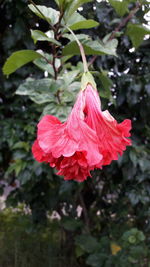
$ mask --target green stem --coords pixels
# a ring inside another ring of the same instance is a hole
[[[83,46],[74,33],[69,27],[66,27],[71,33],[74,37],[79,47],[82,59],[83,62],[84,72],[88,72],[88,66],[86,58],[85,53]]]

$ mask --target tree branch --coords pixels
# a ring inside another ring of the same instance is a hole
[[[61,11],[59,17],[59,19],[57,23],[54,27],[53,32],[54,30],[54,36],[56,40],[59,40],[60,34],[59,35],[59,30],[61,25],[61,21],[63,17],[63,13],[64,15],[63,11]],[[57,52],[55,43],[52,47],[53,53],[53,59],[52,63],[54,72],[54,77],[56,81],[57,79],[58,73],[58,69],[56,68],[55,63],[57,56]]]

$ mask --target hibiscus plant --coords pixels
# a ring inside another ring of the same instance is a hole
[[[79,73],[76,71],[69,71],[64,64],[69,58],[77,54],[81,54],[83,66],[83,75],[81,74],[81,83],[77,82],[80,89],[76,102],[66,122],[62,123],[48,111],[48,115],[44,115],[38,126],[38,130],[37,139],[32,148],[33,155],[37,161],[49,163],[51,167],[55,167],[60,172],[56,173],[64,176],[65,180],[75,180],[80,182],[85,180],[89,176],[91,176],[90,171],[96,168],[102,168],[102,166],[110,164],[112,160],[117,160],[119,153],[121,156],[126,147],[132,142],[126,138],[130,136],[131,124],[131,120],[125,120],[119,125],[107,110],[102,113],[101,104],[97,91],[95,82],[93,77],[89,71],[85,53],[91,55],[95,54],[99,55],[103,54],[116,55],[117,40],[111,35],[105,36],[101,43],[98,40],[94,41],[88,36],[82,36],[82,44],[80,40],[81,36],[76,36],[72,30],[77,30],[95,27],[99,25],[96,21],[86,19],[76,11],[82,3],[91,2],[88,0],[83,1],[56,1],[59,11],[43,6],[37,5],[32,1],[28,8],[39,17],[45,20],[49,25],[50,31],[44,32],[37,30],[31,30],[31,35],[35,43],[38,41],[46,41],[52,46],[52,51],[50,55],[40,51],[24,50],[16,52],[8,59],[3,68],[5,74],[10,74],[24,64],[34,60],[35,64],[40,67],[42,64],[45,71],[49,73],[49,79],[47,79],[47,88],[50,91],[54,89],[55,94],[52,99],[47,89],[45,101],[43,98],[42,102],[52,101],[56,94],[59,104],[61,103],[61,92],[68,92],[72,93],[69,87],[73,85],[74,80]],[[64,47],[61,43],[61,38],[66,38],[71,41]],[[67,84],[64,75],[70,76],[71,83]],[[21,91],[24,95],[24,90],[19,87],[16,93]],[[50,71],[48,72],[49,66],[46,65],[50,65]],[[140,7],[139,3],[136,8]]]
[[[8,57],[3,67],[3,72],[9,80],[13,72],[25,70],[27,62],[33,71],[24,75],[25,80],[21,82],[15,92],[16,97],[20,97],[22,112],[30,110],[29,115],[22,115],[23,126],[20,131],[20,137],[13,137],[16,142],[8,141],[13,155],[4,177],[13,176],[13,182],[19,179],[19,185],[8,200],[11,204],[15,202],[24,202],[31,210],[34,223],[47,223],[47,211],[51,217],[56,211],[56,218],[57,222],[54,227],[54,235],[59,236],[60,246],[67,246],[65,253],[73,253],[76,259],[72,266],[121,266],[147,266],[149,253],[146,246],[146,237],[139,223],[134,223],[135,217],[134,208],[137,204],[146,203],[146,189],[141,188],[141,196],[137,199],[137,192],[131,182],[133,176],[138,183],[144,180],[149,171],[147,162],[148,150],[144,151],[139,138],[140,128],[136,121],[135,105],[139,103],[135,95],[140,93],[138,82],[144,79],[145,85],[149,81],[148,70],[137,70],[139,79],[134,85],[134,93],[132,89],[132,80],[136,75],[136,70],[128,77],[128,68],[121,70],[122,66],[132,65],[132,54],[142,43],[150,33],[149,28],[143,23],[145,14],[149,8],[147,1],[128,0],[124,1],[112,0],[105,1],[79,0],[60,0],[50,1],[47,6],[41,1],[35,1],[29,0],[27,15],[35,20],[34,27],[30,31],[33,43],[25,49],[14,52]],[[132,147],[130,138],[131,121],[133,125]],[[144,210],[142,217],[148,216]],[[93,12],[97,12],[97,20]],[[39,26],[41,22],[43,26],[44,30]],[[118,230],[117,222],[120,226],[120,230]],[[116,90],[117,85],[122,86]],[[149,128],[144,129],[144,134]],[[137,213],[142,212],[137,208]],[[144,73],[142,78],[140,71]]]

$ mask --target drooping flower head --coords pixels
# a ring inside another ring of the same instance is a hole
[[[126,120],[119,124],[117,122],[110,114],[107,110],[102,113],[100,101],[95,85],[91,80],[85,83],[84,90],[80,91],[74,106],[66,122],[62,123],[55,117],[50,115],[45,115],[38,124],[37,139],[34,143],[32,149],[33,154],[36,160],[40,162],[45,162],[49,163],[51,167],[55,167],[58,171],[57,175],[63,175],[65,180],[69,180],[84,181],[90,175],[90,171],[96,168],[100,168],[104,165],[110,164],[112,160],[118,160],[118,154],[122,155],[123,152],[126,148],[126,146],[131,144],[131,141],[126,138],[130,136],[129,132],[131,128],[131,120]]]

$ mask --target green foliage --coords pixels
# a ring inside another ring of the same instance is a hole
[[[105,89],[100,91],[100,96],[108,99],[111,101],[114,101],[113,96],[112,98],[111,88],[113,85],[111,80],[108,76],[108,73],[107,72],[102,70],[100,74],[99,75],[100,80],[102,84],[102,89]]]
[[[109,0],[109,2],[116,11],[118,15],[123,16],[127,13],[129,12],[128,7],[129,1],[127,0],[122,1],[116,0]]]
[[[111,264],[119,264],[119,266],[131,266],[131,264],[136,263],[141,257],[141,263],[147,254],[146,247],[143,246],[145,238],[143,232],[135,228],[125,232],[123,234],[117,242],[119,242],[120,246],[114,243],[107,237],[102,237],[99,241],[95,238],[88,234],[77,235],[75,239],[75,245],[73,254],[69,255],[65,248],[67,244],[67,232],[74,232],[80,230],[83,225],[80,221],[69,218],[65,218],[61,225],[64,228],[60,228],[60,221],[55,219],[50,219],[49,223],[44,227],[38,227],[33,229],[33,226],[30,219],[30,211],[23,205],[19,205],[15,211],[11,209],[7,209],[0,214],[0,226],[1,230],[0,237],[0,265],[8,267],[15,266],[16,262],[21,267],[25,265],[28,266],[41,266],[41,264],[54,266],[64,266],[69,263],[71,267],[79,266],[74,256],[78,258],[87,255],[86,263],[90,266],[96,267],[103,266],[108,266]],[[27,264],[30,259],[30,265]],[[114,246],[113,250],[111,251],[112,246]]]
[[[24,206],[19,206],[21,207],[17,207],[17,212],[10,209],[5,210],[0,216],[0,230],[1,228],[0,237],[0,266],[3,267],[3,266],[8,267],[17,266],[17,265],[21,267],[26,266],[38,267],[43,266],[53,266],[51,267],[60,266],[66,266],[68,263],[67,254],[65,258],[64,256],[66,252],[64,248],[63,251],[60,249],[61,235],[62,234],[59,228],[59,222],[55,220],[51,222],[44,228],[41,227],[34,229],[32,224],[30,220],[30,215],[25,215]],[[69,256],[70,267],[77,266],[75,260]]]
[[[143,39],[144,38],[146,34],[150,34],[150,29],[142,25],[138,24],[136,24],[128,23],[127,30],[126,34],[127,32],[127,34],[130,38],[134,47],[137,48],[138,48],[141,43],[142,43]]]
[[[76,245],[80,247],[83,251],[90,253],[91,253],[96,250],[97,250],[99,246],[97,245],[99,245],[96,239],[90,235],[79,235],[81,236],[76,236],[76,242],[75,240]]]
[[[41,104],[49,102],[54,102],[55,98],[52,92],[51,94],[49,93],[50,87],[52,91],[56,92],[58,88],[58,85],[51,79],[46,79],[48,78],[37,80],[35,80],[30,78],[24,83],[19,86],[16,92],[16,94],[21,95],[25,95],[29,96],[31,100],[38,104]]]
[[[95,27],[99,25],[99,23],[91,19],[84,19],[86,18],[82,16],[78,13],[74,13],[73,15],[66,20],[65,19],[65,24],[70,27],[70,29],[74,30],[85,29],[91,28]]]
[[[118,43],[116,39],[114,39],[110,41],[106,43],[105,43],[95,40],[96,41],[87,40],[83,40],[82,43],[86,54],[89,55],[104,55],[102,54],[112,55],[116,56],[116,51],[117,45]],[[63,50],[63,55],[80,55],[80,51],[78,46],[76,42],[74,40],[67,45],[65,47]]]
[[[49,31],[46,35],[46,33],[41,32],[43,31],[35,30],[31,30],[31,35],[33,39],[35,44],[36,44],[37,41],[47,41],[51,43],[53,43],[59,46],[61,45],[60,43],[53,38],[48,37],[48,36],[47,34],[51,32]]]
[[[70,26],[72,27],[69,27],[73,30],[86,29],[92,28],[97,26],[100,24],[95,21],[90,19],[89,20],[81,21],[77,22]]]
[[[50,8],[45,7],[47,6],[35,5],[35,6],[32,4],[28,5],[28,6],[32,12],[36,14],[39,17],[47,21],[51,24],[53,25],[57,23],[59,19],[59,12],[54,9]]]
[[[34,51],[30,50],[23,50],[15,52],[7,59],[7,60],[3,67],[3,70],[4,74],[8,75],[12,73],[17,70],[17,69],[30,62],[36,59],[41,57],[42,55]]]
[[[68,1],[69,3],[66,9],[65,15],[65,19],[70,17],[72,14],[73,16],[73,14],[79,7],[85,3],[87,3],[93,0],[76,0],[74,1]]]

